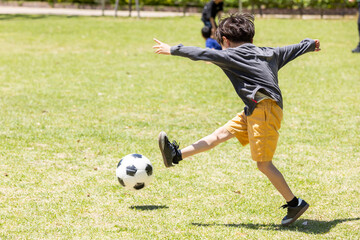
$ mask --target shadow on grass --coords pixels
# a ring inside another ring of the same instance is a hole
[[[72,15],[67,16],[51,15],[46,15],[38,14],[34,15],[22,14],[0,14],[0,21],[5,20],[34,20],[48,18],[76,18],[80,16]]]
[[[221,226],[239,228],[246,228],[258,230],[272,230],[291,231],[295,231],[307,233],[312,234],[323,234],[327,233],[334,227],[338,224],[345,222],[351,221],[355,221],[360,220],[360,216],[359,218],[337,219],[330,221],[322,221],[306,219],[299,220],[288,227],[284,227],[280,225],[274,224],[254,224],[250,223],[230,224],[226,224],[212,223],[208,224],[200,223],[190,223],[193,225],[202,227]]]
[[[156,210],[161,209],[165,209],[169,208],[168,206],[164,205],[136,205],[138,206],[133,206],[129,207],[130,209],[143,211]]]

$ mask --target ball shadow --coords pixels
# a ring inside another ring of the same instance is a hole
[[[128,207],[133,210],[148,211],[154,210],[165,209],[169,208],[168,206],[164,205],[135,205]]]

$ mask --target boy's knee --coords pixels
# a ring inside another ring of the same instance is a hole
[[[267,162],[257,162],[257,166],[260,171],[264,173],[265,172],[266,172],[272,168],[272,166],[273,166],[271,161]]]
[[[224,141],[228,139],[231,135],[225,127],[221,127],[216,130],[209,136],[211,140],[210,144],[213,146],[215,146]]]
[[[212,136],[213,137],[220,141],[224,139],[230,138],[228,137],[231,135],[225,127],[220,127],[211,134]]]
[[[222,138],[220,137],[226,133],[225,131],[228,131],[223,127],[221,127],[217,129],[211,134],[215,137],[217,137]]]

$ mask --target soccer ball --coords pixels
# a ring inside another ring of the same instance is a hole
[[[119,162],[117,166],[116,173],[117,178],[120,184],[125,188],[131,190],[138,190],[142,189],[148,185],[152,181],[153,168],[151,163],[149,159],[144,156],[140,154],[129,154],[122,158]]]

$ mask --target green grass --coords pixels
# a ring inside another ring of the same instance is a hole
[[[307,37],[321,39],[322,51],[305,55],[288,64],[278,75],[284,98],[284,119],[274,163],[281,170],[295,194],[307,200],[312,205],[299,221],[287,228],[280,227],[279,222],[286,212],[279,208],[284,201],[250,158],[249,147],[244,148],[235,140],[231,140],[208,152],[196,156],[169,170],[163,166],[157,144],[158,132],[164,130],[184,146],[210,133],[242,110],[243,105],[221,70],[212,65],[176,57],[154,55],[152,50],[153,36],[172,45],[179,44],[203,46],[204,42],[200,35],[201,21],[195,17],[181,18],[148,19],[29,16],[1,16],[0,23],[0,239],[360,239],[360,183],[360,93],[360,56],[349,52],[357,43],[356,20],[293,20],[257,19],[255,43],[260,46],[279,46],[296,43]],[[155,177],[153,183],[147,188],[138,192],[128,192],[120,187],[115,177],[115,168],[120,158],[130,153],[142,153],[153,162]]]

